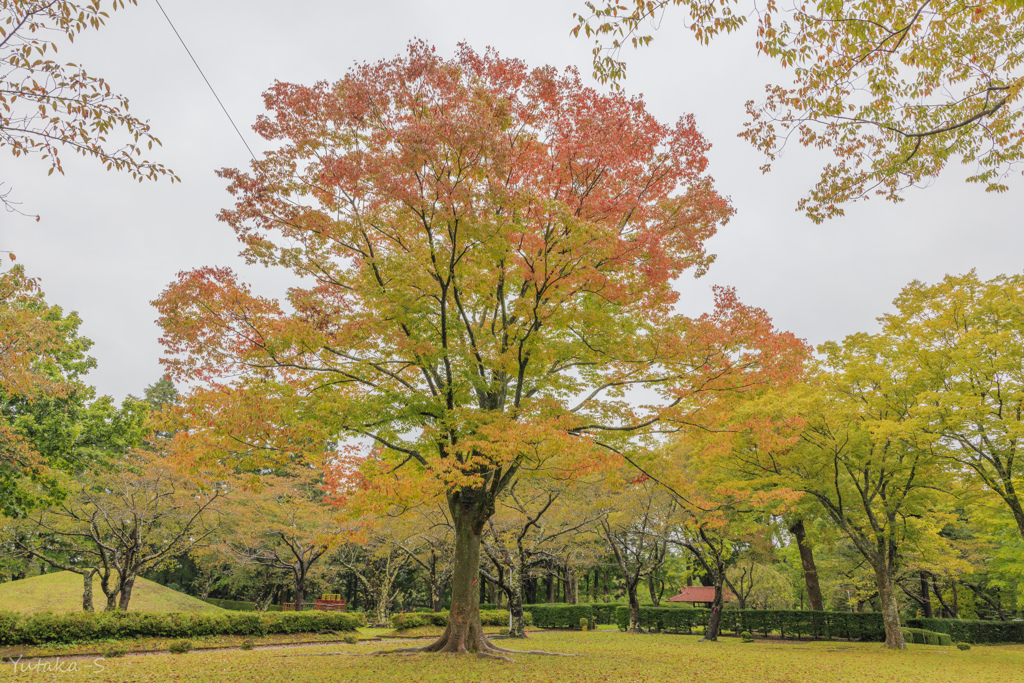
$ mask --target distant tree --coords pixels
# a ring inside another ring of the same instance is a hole
[[[996,494],[1010,510],[1019,533],[1024,539],[1024,457],[1020,451],[1024,445],[1024,275],[999,276],[984,282],[974,271],[964,275],[947,275],[941,282],[931,285],[915,281],[906,286],[895,301],[896,311],[881,317],[885,339],[899,350],[893,357],[899,371],[922,384],[922,395],[914,411],[924,431],[937,437],[938,452],[981,485]]]
[[[0,4],[0,117],[0,146],[6,146],[15,157],[37,154],[50,164],[50,172],[64,172],[59,152],[67,148],[83,156],[96,158],[109,169],[124,171],[141,181],[167,175],[174,181],[178,178],[163,165],[145,160],[142,155],[160,141],[151,134],[149,124],[128,114],[128,98],[115,93],[104,79],[89,75],[77,64],[57,62],[58,40],[66,38],[70,42],[85,30],[101,28],[108,16],[99,0],[3,0]],[[14,209],[8,190],[0,193],[0,200],[9,211]],[[138,0],[110,0],[110,10],[122,9],[126,1],[134,5]]]
[[[76,473],[108,463],[137,446],[143,438],[147,406],[128,397],[118,408],[110,397],[96,397],[96,391],[83,380],[96,363],[87,353],[93,342],[79,335],[80,318],[73,312],[66,315],[59,306],[47,304],[36,281],[26,276],[21,266],[0,273],[0,456],[0,513],[13,517],[24,515],[33,507],[58,501],[63,494],[58,473]]]
[[[21,525],[23,531],[16,540],[19,549],[58,568],[81,573],[98,572],[107,601],[106,610],[128,611],[135,580],[142,574],[169,562],[176,556],[210,539],[220,524],[219,507],[223,494],[222,486],[207,484],[202,473],[195,475],[182,474],[164,455],[136,449],[106,469],[80,474],[67,484],[68,494],[61,503],[29,515]]]
[[[227,521],[221,540],[240,560],[287,574],[292,580],[294,601],[300,605],[306,601],[306,591],[313,569],[338,542],[339,529],[333,509],[325,501],[321,487],[322,475],[318,470],[305,466],[297,465],[258,475],[243,475],[231,481],[232,492],[225,510]]]
[[[146,387],[144,391],[144,399],[153,409],[157,409],[167,406],[175,406],[179,401],[179,394],[174,384],[169,379],[162,377],[154,383]]]
[[[643,480],[625,485],[613,494],[604,497],[605,514],[599,522],[599,526],[622,575],[630,612],[628,631],[634,632],[640,631],[638,589],[642,579],[661,568],[667,558],[667,547],[674,528],[681,520],[681,512],[670,494],[650,480]]]

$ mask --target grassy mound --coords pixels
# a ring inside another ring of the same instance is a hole
[[[58,612],[81,611],[83,579],[81,575],[66,571],[62,571],[0,584],[0,611],[11,611],[32,613],[46,611]],[[128,611],[183,612],[196,613],[221,613],[225,610],[192,597],[142,578],[138,578],[135,583]],[[94,578],[94,607],[98,612],[105,608],[106,600],[100,588],[99,578]]]

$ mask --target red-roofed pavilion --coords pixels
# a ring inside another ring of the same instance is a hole
[[[710,608],[714,600],[715,587],[699,586],[692,586],[688,587],[684,587],[679,594],[666,599],[671,602],[705,603]],[[724,589],[723,598],[724,602],[736,601],[736,596],[728,589]]]

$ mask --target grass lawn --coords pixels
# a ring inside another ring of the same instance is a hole
[[[732,637],[717,643],[699,643],[696,636],[660,635],[633,635],[615,632],[535,633],[527,642],[497,641],[501,645],[517,649],[540,649],[582,655],[577,657],[514,655],[511,663],[448,655],[417,655],[384,657],[360,656],[392,644],[368,643],[243,651],[128,656],[116,659],[62,660],[60,674],[51,665],[50,673],[29,669],[35,662],[5,663],[0,680],[50,679],[65,681],[174,681],[231,683],[268,682],[364,682],[414,681],[418,683],[507,682],[533,681],[573,683],[579,681],[636,682],[692,681],[696,683],[772,682],[777,683],[889,682],[912,683],[1019,683],[1024,671],[1024,646],[978,646],[968,651],[936,646],[912,646],[905,652],[887,652],[878,644],[823,642],[786,643],[763,641],[745,644]],[[324,653],[343,653],[329,656],[315,656]]]
[[[83,579],[81,575],[65,571],[61,571],[0,584],[0,611],[33,612],[50,611],[54,612],[81,611]],[[194,612],[220,613],[225,610],[140,577],[136,579],[128,611]],[[99,578],[94,576],[94,606],[97,611],[104,610],[107,599],[101,591]]]

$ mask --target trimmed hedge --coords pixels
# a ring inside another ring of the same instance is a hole
[[[145,637],[185,638],[220,635],[258,635],[330,631],[352,631],[366,623],[362,614],[338,612],[309,611],[305,612],[271,614],[250,612],[211,614],[144,612],[54,613],[45,612],[32,614],[0,612],[0,645],[61,643]]]
[[[256,604],[252,602],[231,600],[212,598],[207,598],[203,601],[226,610],[239,611],[248,611],[253,612],[257,611]],[[281,605],[277,604],[271,604],[267,606],[266,611],[282,611]]]
[[[589,622],[594,618],[593,607],[589,604],[543,603],[524,605],[524,610],[530,611],[533,616],[533,623],[538,628],[579,629],[580,619],[585,618]]]
[[[657,631],[691,632],[694,626],[706,626],[711,610],[701,608],[657,607],[641,605],[639,611],[639,624],[641,628]],[[629,627],[630,609],[628,605],[620,605],[615,608],[615,622],[623,631]]]
[[[623,603],[593,603],[591,606],[596,624],[616,624],[616,619],[615,615],[617,608],[623,605]]]
[[[406,630],[430,625],[442,627],[447,626],[449,615],[448,611],[423,613],[419,612],[403,613],[391,615],[391,626],[397,630]],[[481,625],[494,626],[508,626],[509,620],[509,613],[504,610],[480,610]],[[530,612],[524,612],[524,621],[526,625],[533,625]]]
[[[784,637],[808,635],[817,638],[843,638],[854,640],[882,642],[885,638],[882,614],[876,613],[822,612],[792,610],[726,610],[722,612],[721,631],[760,633],[766,636],[773,632],[777,632]],[[710,610],[701,608],[658,607],[641,606],[639,617],[641,628],[658,631],[690,632],[695,627],[706,627],[710,616]],[[619,606],[615,613],[616,624],[623,630],[629,627],[629,606]]]
[[[927,618],[915,618],[907,620],[907,625],[913,627],[950,635],[952,641],[974,643],[1024,643],[1024,622],[1012,622]]]

